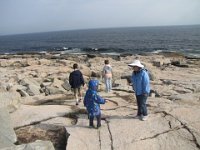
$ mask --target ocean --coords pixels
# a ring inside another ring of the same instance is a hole
[[[14,35],[8,35],[0,36],[0,54],[8,54],[25,53],[51,51],[61,51],[65,53],[111,53],[120,54],[127,53],[134,54],[150,52],[173,51],[182,53],[186,55],[195,56],[200,57],[200,25],[192,25],[190,26],[175,26],[141,27],[116,28],[98,29],[74,30],[39,33],[24,34]]]

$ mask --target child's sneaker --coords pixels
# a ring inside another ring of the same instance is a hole
[[[94,124],[93,123],[89,123],[89,127],[92,128],[94,128]]]
[[[89,128],[95,128],[94,125],[89,125]]]
[[[97,129],[101,127],[101,124],[98,124],[97,127]]]
[[[142,121],[146,121],[148,118],[148,116],[143,116],[142,119]]]

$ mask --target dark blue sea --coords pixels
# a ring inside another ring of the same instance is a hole
[[[167,51],[171,51],[180,52],[189,55],[196,56],[200,57],[200,25],[195,25],[191,26],[173,26],[151,27],[140,27],[118,28],[99,29],[77,30],[66,31],[52,32],[38,33],[26,34],[14,35],[0,36],[0,54],[11,53],[9,54],[22,53],[40,52],[49,51],[63,51],[66,53],[114,53],[118,54],[125,53],[129,53],[134,54],[150,52]]]

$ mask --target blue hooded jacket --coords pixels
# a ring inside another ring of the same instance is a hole
[[[99,80],[90,80],[89,83],[89,89],[88,89],[84,98],[84,105],[87,109],[89,116],[90,117],[92,117],[97,116],[101,114],[100,108],[100,104],[105,104],[105,99],[104,99],[98,95],[97,91],[99,82],[97,81]]]
[[[145,69],[141,69],[141,70],[137,72],[133,72],[132,76],[133,90],[134,90],[136,95],[138,95],[149,94],[150,92],[150,82],[148,73]]]

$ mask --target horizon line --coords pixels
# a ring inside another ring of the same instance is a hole
[[[85,30],[95,30],[106,29],[110,29],[125,28],[138,28],[153,27],[166,27],[181,26],[200,26],[200,24],[185,24],[181,25],[181,24],[179,25],[153,25],[147,26],[149,25],[145,26],[146,25],[142,26],[123,26],[119,27],[121,26],[117,27],[105,27],[89,28],[83,28],[71,29],[55,30],[47,31],[33,32],[17,33],[11,34],[13,33],[9,34],[3,34],[1,35],[0,33],[0,36],[11,36],[18,35],[33,34],[45,33],[58,32],[72,31]]]

